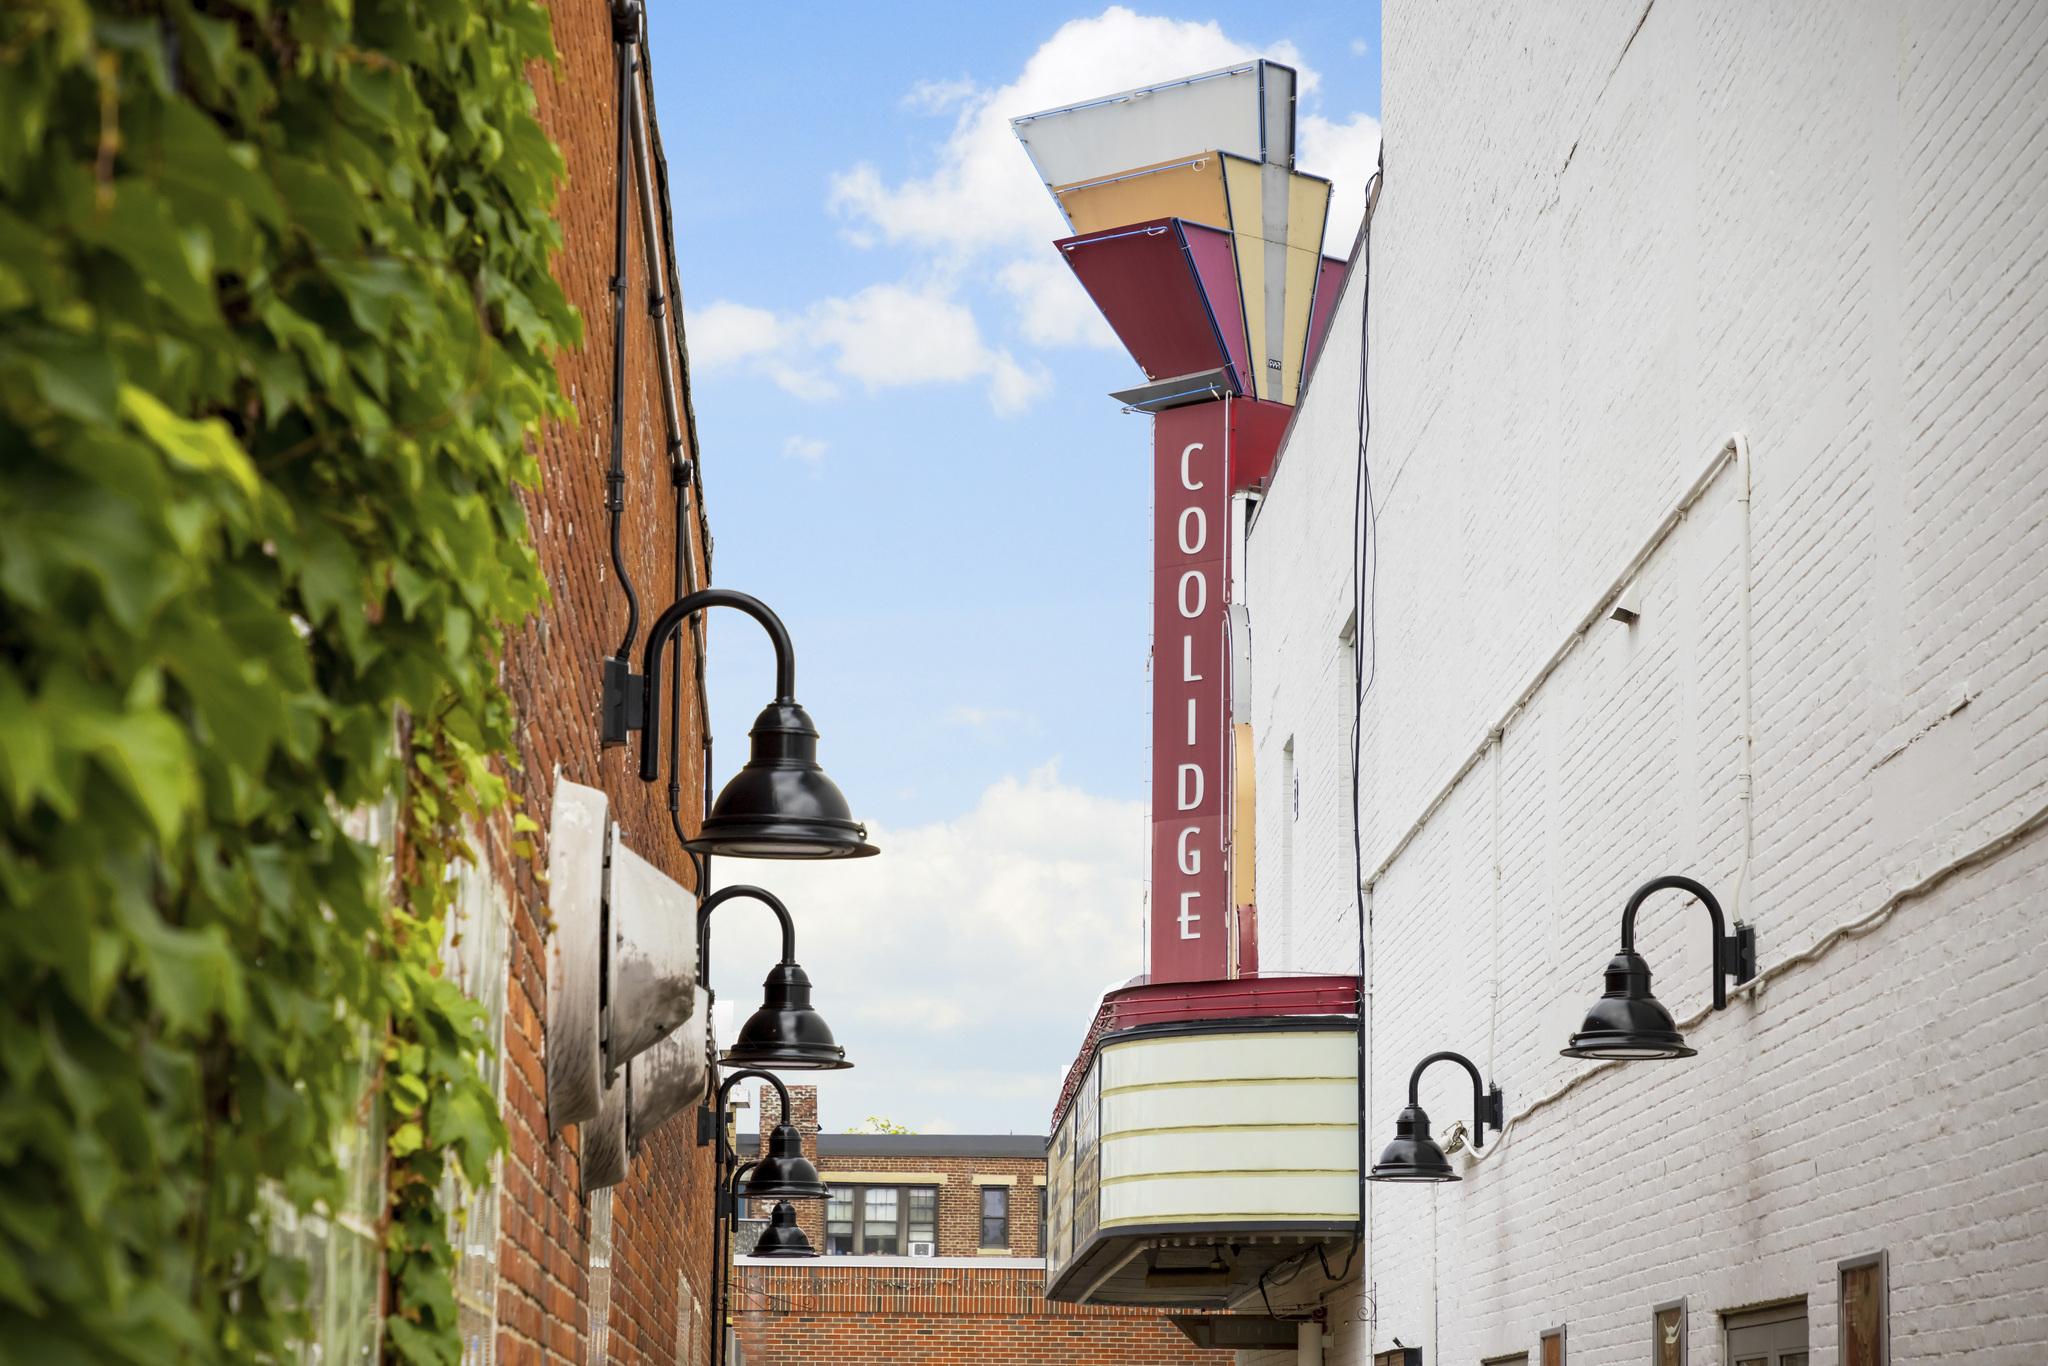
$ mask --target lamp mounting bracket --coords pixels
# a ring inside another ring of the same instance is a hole
[[[1753,926],[1738,921],[1733,927],[1733,932],[1721,941],[1722,959],[1721,970],[1739,986],[1755,978],[1758,972],[1756,932]]]
[[[1486,1124],[1490,1126],[1497,1137],[1504,1130],[1505,1122],[1504,1092],[1497,1083],[1491,1086],[1486,1094],[1482,1113]]]
[[[638,42],[642,26],[642,7],[639,0],[616,0],[611,9],[613,40],[620,44],[633,44]]]
[[[645,707],[645,676],[634,674],[627,659],[608,655],[603,661],[601,672],[601,744],[607,748],[625,744],[630,733],[641,728]]]

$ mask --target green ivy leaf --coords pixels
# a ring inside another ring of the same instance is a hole
[[[127,384],[120,389],[120,411],[173,462],[193,470],[224,475],[251,497],[256,493],[257,475],[245,451],[238,445],[224,422],[217,418],[187,419],[178,416],[151,394],[135,386]]]

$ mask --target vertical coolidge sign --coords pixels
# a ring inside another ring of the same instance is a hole
[[[1154,419],[1154,555],[1150,978],[1153,982],[1214,980],[1228,976],[1231,896],[1227,852],[1230,733],[1227,631],[1231,533],[1226,400],[1162,411]]]

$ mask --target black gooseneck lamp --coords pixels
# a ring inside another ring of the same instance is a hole
[[[1449,1061],[1459,1064],[1471,1075],[1474,1097],[1473,1148],[1480,1149],[1489,1125],[1497,1135],[1504,1127],[1504,1095],[1498,1084],[1487,1089],[1475,1064],[1458,1052],[1442,1051],[1429,1054],[1412,1070],[1406,1106],[1397,1119],[1396,1134],[1370,1171],[1369,1180],[1381,1182],[1454,1182],[1462,1179],[1453,1171],[1443,1150],[1431,1136],[1428,1116],[1419,1105],[1419,1083],[1425,1071],[1436,1062]]]
[[[1725,933],[1722,909],[1708,887],[1683,875],[1665,875],[1641,885],[1630,898],[1623,914],[1620,950],[1605,969],[1605,988],[1562,1053],[1568,1057],[1604,1060],[1637,1060],[1691,1057],[1698,1051],[1687,1045],[1670,1011],[1653,996],[1649,964],[1634,949],[1636,915],[1644,902],[1659,890],[1676,889],[1689,893],[1706,908],[1712,924],[1714,958],[1712,976],[1714,1010],[1726,1009],[1726,978],[1742,985],[1757,976],[1755,928],[1738,922],[1732,934]]]
[[[802,1258],[815,1258],[820,1255],[812,1246],[798,1225],[793,1205],[787,1200],[777,1202],[773,1208],[768,1229],[764,1230],[752,1253],[756,1257],[795,1259]]]
[[[814,1258],[818,1255],[797,1223],[794,1207],[789,1200],[778,1200],[772,1209],[768,1228],[764,1231],[750,1255],[771,1258]],[[754,1160],[738,1164],[734,1170],[729,1189],[728,1210],[732,1229],[736,1234],[745,1202],[737,1190],[740,1177],[758,1165]]]
[[[777,1093],[782,1107],[781,1119],[767,1136],[766,1153],[754,1162],[752,1173],[737,1192],[742,1199],[826,1199],[829,1193],[814,1164],[803,1154],[801,1133],[793,1121],[790,1096],[784,1083],[772,1073],[747,1067],[730,1073],[720,1084],[717,1097],[721,1117],[719,1141],[723,1145],[722,1113],[733,1085],[748,1079],[767,1081]]]
[[[776,655],[776,694],[750,730],[751,752],[747,763],[722,789],[686,849],[701,855],[794,859],[819,859],[870,856],[879,851],[867,842],[865,826],[853,819],[847,800],[817,762],[818,730],[794,697],[795,657],[789,634],[780,619],[757,598],[731,590],[706,587],[675,601],[656,618],[643,645],[642,671],[633,675],[628,658],[608,656],[603,665],[602,740],[609,745],[622,744],[631,730],[641,731],[639,777],[649,783],[659,778],[661,656],[685,620],[711,606],[733,607],[754,618],[769,635]]]
[[[715,1092],[714,1118],[715,1140],[714,1297],[715,1324],[714,1362],[724,1362],[729,1315],[728,1303],[732,1257],[725,1231],[745,1201],[761,1199],[777,1200],[778,1210],[792,1200],[824,1200],[830,1195],[814,1164],[803,1154],[801,1133],[793,1121],[793,1107],[786,1085],[772,1073],[745,1067],[726,1076]],[[724,1118],[728,1097],[734,1085],[749,1079],[769,1082],[779,1097],[782,1117],[767,1136],[766,1153],[744,1163],[726,1143]],[[786,1251],[774,1255],[797,1256],[801,1253]],[[787,1222],[794,1228],[793,1208]],[[787,1234],[779,1239],[787,1247]]]
[[[709,987],[710,916],[718,907],[735,898],[748,898],[765,904],[779,920],[782,934],[781,958],[765,978],[763,1003],[739,1029],[733,1046],[722,1051],[723,1062],[738,1067],[790,1070],[837,1070],[852,1067],[821,1015],[811,1006],[811,980],[795,959],[795,931],[793,919],[781,900],[761,887],[734,884],[709,895],[698,907],[699,982]]]

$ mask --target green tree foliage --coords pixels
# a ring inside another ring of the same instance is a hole
[[[553,57],[546,15],[530,0],[11,0],[0,8],[0,981],[0,1359],[44,1363],[260,1360],[289,1354],[305,1271],[268,1250],[267,1191],[310,1209],[339,1195],[331,1136],[357,1115],[360,1038],[380,1046],[392,1197],[385,1219],[388,1355],[424,1362],[457,1358],[450,1247],[434,1191],[448,1161],[479,1179],[504,1135],[479,1069],[478,1014],[437,970],[453,862],[471,856],[463,835],[505,800],[513,721],[496,673],[505,633],[543,594],[518,491],[538,476],[526,441],[544,418],[566,414],[550,356],[578,327],[549,269],[559,157],[534,117],[528,66]],[[346,813],[386,806],[399,812],[398,869],[344,829]]]
[[[866,1116],[862,1124],[850,1132],[883,1135],[911,1135],[917,1132],[914,1127],[896,1122],[885,1116],[871,1115]]]

